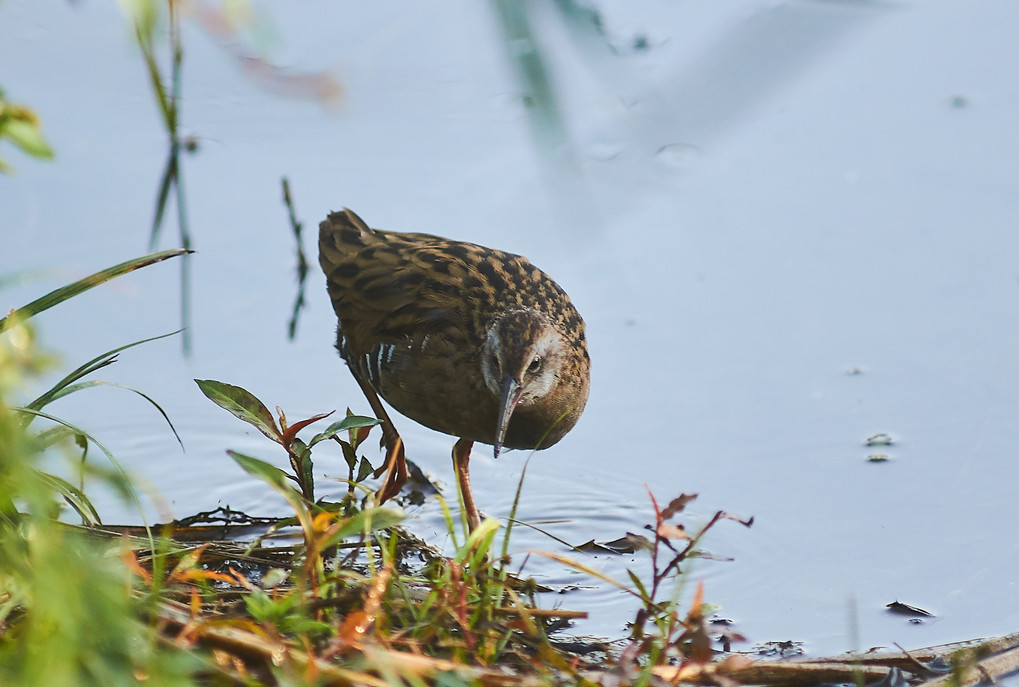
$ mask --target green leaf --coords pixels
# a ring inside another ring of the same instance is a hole
[[[228,449],[227,453],[248,473],[261,479],[277,490],[297,493],[291,485],[285,472],[277,467],[266,462]]]
[[[12,323],[25,320],[111,279],[128,273],[140,268],[174,257],[193,252],[185,249],[173,249],[152,254],[127,261],[88,276],[73,283],[57,289],[16,310],[0,320],[0,332],[5,331]]]
[[[295,438],[290,448],[292,455],[296,457],[295,470],[297,471],[298,483],[306,493],[308,499],[313,501],[313,487],[314,483],[313,468],[313,463],[310,449],[302,440]]]
[[[50,159],[55,155],[46,141],[37,122],[24,119],[8,119],[0,129],[0,135],[4,136],[26,153],[37,158]]]
[[[305,532],[312,532],[312,520],[310,511],[300,492],[291,485],[288,477],[284,471],[264,461],[234,451],[228,450],[227,452],[238,464],[247,473],[264,481],[283,497],[294,510]]]
[[[355,450],[351,444],[343,440],[337,439],[340,444],[342,449],[342,453],[350,471],[353,472],[358,460]]]
[[[240,419],[252,425],[267,437],[278,443],[282,443],[282,433],[277,427],[275,421],[270,412],[263,403],[252,394],[243,388],[214,380],[195,380],[204,395],[215,403]]]
[[[383,423],[380,419],[361,416],[351,415],[331,424],[327,429],[313,437],[308,444],[311,447],[320,442],[332,438],[341,432],[354,428],[370,427]]]
[[[299,595],[293,593],[284,595],[278,598],[273,597],[263,590],[254,588],[249,595],[244,596],[244,602],[248,612],[255,621],[275,624],[284,620],[293,610],[299,599]]]
[[[359,466],[355,482],[363,482],[375,470],[366,458],[362,457]]]
[[[458,563],[469,562],[472,566],[479,564],[484,560],[489,558],[490,552],[495,535],[501,526],[496,518],[486,517],[474,530],[470,531],[464,544],[456,553],[455,559]]]
[[[645,603],[652,602],[653,601],[647,591],[646,587],[636,574],[629,569],[627,569],[627,573],[635,588],[639,593]]]
[[[323,544],[323,548],[327,548],[348,537],[357,536],[370,532],[387,529],[396,526],[406,518],[403,514],[393,509],[382,507],[370,508],[358,512],[345,521],[332,536]]]

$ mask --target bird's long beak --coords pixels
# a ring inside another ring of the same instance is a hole
[[[502,383],[496,438],[494,446],[494,458],[498,457],[512,414],[521,397],[522,385],[510,375]]]

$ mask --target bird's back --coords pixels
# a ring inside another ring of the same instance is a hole
[[[329,293],[339,321],[338,348],[356,375],[365,380],[398,411],[427,426],[446,433],[488,443],[493,442],[498,404],[480,375],[482,350],[491,322],[502,313],[515,310],[535,310],[547,316],[575,356],[569,372],[577,381],[563,392],[565,397],[542,409],[520,409],[511,422],[505,444],[509,448],[534,448],[543,437],[542,447],[553,444],[573,426],[587,398],[589,366],[583,321],[566,294],[554,281],[524,257],[470,243],[424,234],[391,232],[371,229],[349,209],[331,214],[320,226],[320,263],[326,275]]]

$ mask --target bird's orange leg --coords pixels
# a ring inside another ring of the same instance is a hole
[[[480,525],[481,519],[473,495],[470,481],[469,468],[469,460],[473,441],[461,438],[454,444],[453,455],[454,468],[458,481],[469,530],[473,531]]]
[[[382,503],[398,494],[407,480],[407,467],[403,442],[374,389],[355,374],[354,378],[358,383],[376,416],[382,420],[382,437],[381,444],[385,446],[387,450],[385,461],[382,466],[375,471],[374,477],[380,477],[384,472],[386,476],[381,487],[378,492],[378,503]]]

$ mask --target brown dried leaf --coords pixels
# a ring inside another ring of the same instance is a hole
[[[698,494],[686,494],[684,493],[670,502],[661,512],[661,516],[662,520],[668,520],[685,509],[686,505],[697,498]]]
[[[630,552],[643,550],[650,552],[654,550],[654,544],[648,539],[642,535],[630,532],[627,532],[623,539],[628,545],[631,550]]]

